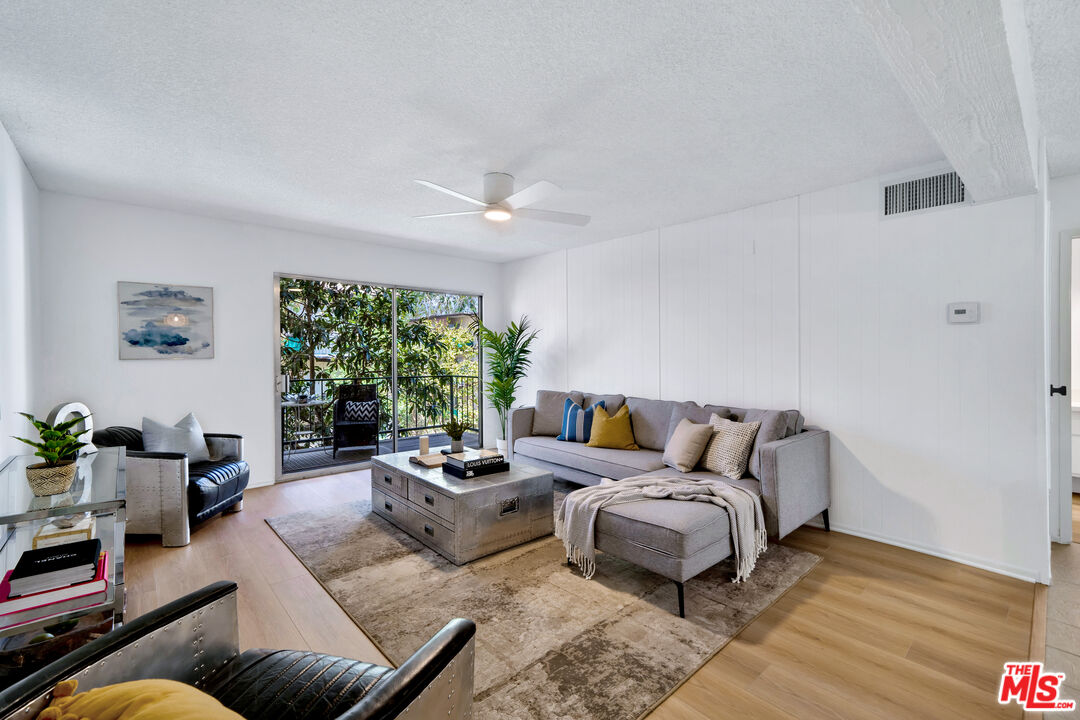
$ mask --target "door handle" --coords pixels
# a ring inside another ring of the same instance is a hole
[[[1058,395],[1065,396],[1067,395],[1067,386],[1064,385],[1060,386],[1056,386],[1050,385],[1050,396]]]

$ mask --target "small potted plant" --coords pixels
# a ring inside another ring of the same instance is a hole
[[[74,480],[76,471],[76,461],[80,449],[86,445],[69,431],[84,419],[79,417],[54,425],[38,420],[28,413],[19,413],[29,420],[38,431],[40,440],[36,442],[22,437],[14,438],[36,449],[35,455],[42,458],[44,462],[28,465],[26,469],[26,476],[31,489],[36,496],[47,496],[68,492]]]
[[[464,448],[463,435],[469,428],[467,424],[455,417],[441,427],[451,440],[451,453],[458,453],[463,452]]]

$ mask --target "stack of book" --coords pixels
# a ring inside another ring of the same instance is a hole
[[[462,479],[466,479],[508,471],[510,467],[502,454],[488,450],[469,450],[464,452],[447,454],[442,466],[443,472]]]
[[[0,587],[0,628],[16,625],[74,610],[93,606],[105,601],[107,594],[107,553],[102,551],[100,539],[92,539],[24,552],[15,567],[5,575]]]

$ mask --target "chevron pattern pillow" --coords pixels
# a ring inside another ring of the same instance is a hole
[[[371,401],[345,401],[345,406],[342,420],[349,422],[362,422],[373,423],[378,421],[378,402],[373,400]]]
[[[590,438],[595,409],[600,406],[606,409],[604,400],[598,400],[588,408],[583,408],[568,397],[565,401],[562,417],[562,429],[560,435],[555,439],[565,441],[583,443],[587,443]]]
[[[701,462],[707,470],[732,479],[739,479],[746,473],[749,455],[762,422],[741,423],[722,418],[718,414],[712,413],[709,424],[713,426],[713,433],[702,455]]]

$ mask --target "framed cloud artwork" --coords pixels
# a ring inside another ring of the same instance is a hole
[[[118,282],[119,333],[119,356],[121,360],[148,359],[198,359],[214,357],[213,323],[213,288],[206,287],[127,282]]]

